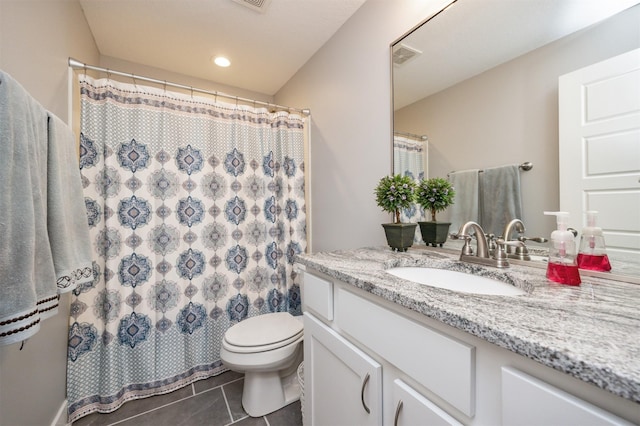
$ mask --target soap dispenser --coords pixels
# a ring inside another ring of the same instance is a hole
[[[606,251],[604,237],[601,228],[596,225],[598,211],[586,211],[587,225],[582,232],[577,259],[578,267],[582,269],[598,271],[611,271],[611,266]]]
[[[568,229],[569,214],[566,212],[544,212],[545,215],[555,215],[557,218],[557,229],[551,233],[548,264],[546,275],[549,280],[563,284],[576,286],[581,284],[576,257],[575,237]]]

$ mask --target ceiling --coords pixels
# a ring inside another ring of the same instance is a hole
[[[398,109],[526,53],[600,21],[640,2],[640,0],[458,0],[452,6],[395,45],[394,50],[401,45],[418,50],[420,54],[393,69],[394,79],[394,109]]]
[[[267,4],[263,11],[257,11],[240,4],[234,0],[79,0],[99,51],[103,55],[204,79],[268,95],[274,95],[335,33],[357,10],[367,0],[238,0],[242,3]],[[227,68],[216,67],[211,58],[219,55],[228,57],[232,64]]]

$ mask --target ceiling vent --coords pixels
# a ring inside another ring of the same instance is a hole
[[[422,52],[405,44],[400,44],[395,46],[393,52],[393,64],[396,66],[400,66],[405,64],[415,58],[422,53]]]
[[[232,0],[235,2],[255,11],[262,13],[265,13],[268,7],[272,0]]]

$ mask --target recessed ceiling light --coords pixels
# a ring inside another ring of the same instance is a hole
[[[219,66],[222,67],[226,67],[230,66],[231,63],[230,60],[225,57],[221,56],[219,56],[214,58],[214,63]]]

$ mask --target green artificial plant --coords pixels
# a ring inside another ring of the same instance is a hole
[[[400,209],[409,208],[415,200],[416,182],[410,177],[397,174],[383,177],[379,182],[375,190],[377,204],[385,211],[389,212],[394,214],[394,223],[400,223]]]
[[[436,177],[421,180],[417,186],[416,197],[416,201],[426,210],[431,211],[431,221],[436,222],[436,212],[445,210],[449,205],[453,204],[453,200],[455,196],[455,190],[449,181],[443,178]]]

